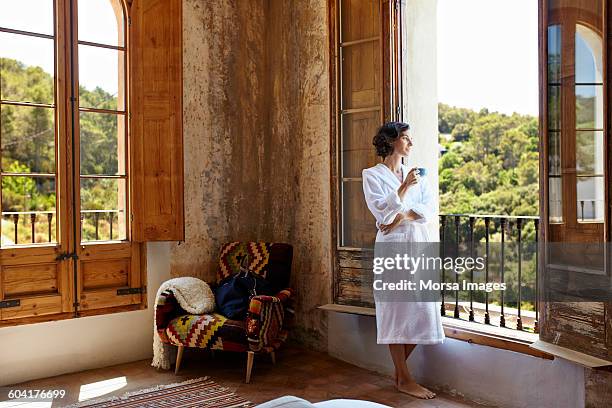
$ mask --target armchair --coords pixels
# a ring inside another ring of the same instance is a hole
[[[250,300],[247,316],[244,320],[231,320],[217,313],[198,315],[188,314],[180,307],[171,290],[161,292],[160,297],[157,302],[156,317],[157,330],[162,342],[177,346],[178,350],[174,373],[178,372],[185,347],[195,347],[204,349],[243,352],[247,354],[246,383],[250,382],[255,353],[269,354],[275,364],[275,352],[286,339],[294,313],[291,303],[292,291],[288,286],[290,277],[292,257],[292,246],[288,244],[256,242],[231,242],[223,245],[220,252],[216,283],[212,287],[232,275],[239,272],[240,262],[248,252],[250,262],[249,269],[279,288],[283,288],[274,296],[257,295]]]

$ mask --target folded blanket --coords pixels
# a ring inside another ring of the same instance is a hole
[[[191,314],[202,314],[214,312],[215,306],[215,299],[212,291],[207,283],[197,278],[191,277],[181,277],[168,280],[161,285],[157,292],[155,303],[154,312],[153,358],[151,366],[163,369],[170,369],[170,358],[171,346],[162,342],[157,331],[156,320],[156,311],[160,295],[163,291],[170,290],[182,308],[187,312]]]

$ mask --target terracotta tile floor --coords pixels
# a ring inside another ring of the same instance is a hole
[[[336,398],[348,398],[370,400],[394,407],[427,408],[432,407],[449,408],[481,407],[483,406],[440,393],[435,400],[418,400],[396,391],[390,378],[352,365],[333,358],[324,353],[307,350],[293,345],[280,350],[277,354],[277,362],[275,367],[266,356],[256,356],[250,385],[245,383],[243,378],[247,358],[242,354],[217,352],[214,357],[207,353],[199,350],[186,350],[179,375],[175,376],[173,371],[158,371],[150,366],[150,361],[146,360],[28,382],[20,385],[28,388],[39,389],[61,388],[67,390],[67,397],[59,402],[54,402],[53,407],[58,407],[77,401],[81,385],[126,376],[127,386],[103,396],[120,395],[126,392],[152,387],[159,384],[168,384],[202,376],[209,376],[218,383],[227,387],[257,404],[284,395],[294,395],[313,402]]]

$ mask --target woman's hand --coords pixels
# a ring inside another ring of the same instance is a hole
[[[413,221],[422,218],[418,214],[411,210],[406,213],[398,213],[395,218],[391,223],[387,224],[382,224],[380,227],[381,232],[385,235],[387,234],[397,227],[403,220]]]
[[[405,218],[405,214],[403,213],[398,213],[392,222],[388,224],[382,224],[380,227],[380,231],[385,235],[387,234],[399,225]]]
[[[419,183],[418,169],[417,167],[413,167],[403,181],[398,189],[398,196],[402,199],[409,188]]]
[[[417,167],[413,167],[409,172],[408,174],[402,183],[402,185],[408,188],[412,186],[417,184],[419,180],[418,169]]]

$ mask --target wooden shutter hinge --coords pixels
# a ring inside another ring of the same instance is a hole
[[[15,307],[19,307],[20,305],[20,299],[11,299],[13,300],[8,300],[0,301],[0,309]]]
[[[146,293],[146,286],[142,286],[144,287],[134,288],[125,288],[117,289],[116,295],[117,294],[118,296],[129,295],[138,294],[142,294]]]

